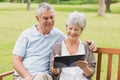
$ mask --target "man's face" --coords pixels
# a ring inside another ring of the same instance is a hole
[[[52,29],[54,25],[54,11],[50,10],[42,10],[40,16],[36,16],[38,23],[39,21],[40,29],[42,30],[43,34],[48,34]]]

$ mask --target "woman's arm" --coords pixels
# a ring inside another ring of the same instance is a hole
[[[92,69],[88,66],[88,62],[85,60],[86,61],[78,60],[80,61],[76,61],[76,65],[80,67],[83,71],[85,76],[88,77],[93,73]]]
[[[50,65],[50,69],[51,73],[56,75],[60,73],[60,70],[57,68],[53,68],[54,61],[54,57],[57,55],[61,55],[59,54],[61,49],[59,48],[61,47],[60,44],[56,44],[55,46],[54,44],[51,54]]]
[[[88,78],[90,78],[94,75],[96,63],[94,55],[95,54],[91,51],[90,50],[88,45],[85,45],[85,60],[83,61],[79,61],[81,60],[77,61],[76,65],[77,64],[80,68],[82,68],[84,72],[84,76]]]

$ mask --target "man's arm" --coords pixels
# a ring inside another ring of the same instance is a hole
[[[22,57],[21,56],[13,55],[13,65],[14,69],[18,72],[20,76],[24,78],[26,80],[30,80],[32,76],[31,73],[28,72],[25,68],[22,63]]]

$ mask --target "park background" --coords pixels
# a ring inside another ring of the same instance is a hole
[[[49,0],[48,3],[52,4],[55,9],[56,13],[55,18],[55,27],[60,29],[61,30],[65,33],[65,25],[66,19],[69,13],[76,10],[77,11],[79,11],[85,13],[85,14],[87,21],[86,29],[84,31],[81,36],[81,38],[84,42],[87,40],[94,40],[96,43],[98,47],[115,48],[120,48],[120,6],[120,0],[113,0],[110,7],[111,11],[112,12],[105,12],[105,15],[103,16],[98,16],[98,1],[96,0],[85,0],[86,2],[86,4],[83,0],[79,5],[77,1],[81,2],[79,1],[81,0],[72,0],[64,1],[66,0],[61,0],[61,3],[58,4],[57,1],[55,4],[55,0]],[[12,2],[7,1],[9,0],[0,0],[0,73],[13,69],[12,66],[12,51],[15,43],[20,34],[23,30],[28,28],[37,23],[35,16],[36,15],[35,11],[38,5],[39,1],[40,0],[32,0],[29,11],[27,10],[26,9],[27,2],[21,3],[21,1],[19,0]],[[118,64],[117,60],[118,60],[117,56],[114,56],[113,60],[112,71],[113,69],[111,80],[117,80],[117,75],[115,75],[117,71],[117,64]],[[106,76],[107,57],[105,54],[103,57],[104,59],[102,63],[102,74],[101,80],[106,80],[105,74]],[[6,77],[2,80],[12,80],[12,76],[8,77]],[[94,75],[93,80],[95,80],[95,76]]]

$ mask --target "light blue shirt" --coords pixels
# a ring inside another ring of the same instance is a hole
[[[53,28],[49,34],[45,35],[43,35],[37,31],[35,24],[34,26],[22,32],[16,43],[14,47],[13,54],[20,56],[24,57],[23,58],[23,64],[27,70],[31,73],[35,73],[40,72],[48,73],[50,72],[49,70],[50,66],[49,68],[50,62],[50,58],[52,47],[55,43],[61,42],[66,38],[64,34],[59,30],[55,28]],[[19,75],[16,73],[15,71],[15,75]]]

